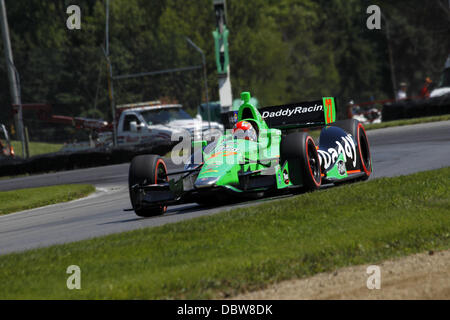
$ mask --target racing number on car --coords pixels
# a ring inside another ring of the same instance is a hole
[[[328,98],[328,99],[325,100],[327,112],[327,123],[331,123],[333,118],[332,101],[332,100]]]
[[[323,97],[323,103],[324,107],[325,119],[326,125],[335,121],[334,103],[334,99],[331,97]]]

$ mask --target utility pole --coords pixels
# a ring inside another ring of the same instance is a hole
[[[19,108],[17,110],[13,109],[14,113],[15,126],[22,144],[22,153],[23,157],[27,157],[24,138],[24,133],[22,113],[22,107],[19,84],[18,73],[14,65],[10,39],[8,23],[6,11],[6,6],[4,0],[0,0],[0,14],[2,33],[4,48],[7,69],[10,86],[10,92],[13,106],[17,106]]]
[[[113,78],[113,74],[112,67],[110,59],[109,44],[109,0],[106,0],[106,22],[105,31],[106,29],[105,36],[105,48],[104,52],[107,63],[108,73],[108,84],[110,103],[112,115],[113,123],[113,146],[116,147],[117,145],[117,134],[116,119],[115,104],[114,97]]]
[[[187,42],[195,49],[200,53],[202,57],[203,73],[205,88],[206,101],[208,118],[208,124],[209,130],[211,127],[211,123],[210,125],[211,119],[209,102],[209,98],[207,80],[207,76],[206,63],[205,56],[202,50],[194,43],[187,37],[186,38]]]
[[[218,76],[220,101],[222,112],[230,111],[232,104],[232,94],[230,76],[229,54],[228,49],[228,39],[229,31],[226,26],[226,0],[213,0],[213,4],[216,18],[216,29],[213,33],[215,44],[215,53]]]

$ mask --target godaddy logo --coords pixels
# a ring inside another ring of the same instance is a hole
[[[312,112],[318,111],[322,111],[324,106],[315,104],[314,106],[304,107],[300,106],[293,108],[279,109],[281,110],[269,112],[270,111],[263,111],[262,116],[262,118],[271,118],[283,116],[290,117],[293,115]]]

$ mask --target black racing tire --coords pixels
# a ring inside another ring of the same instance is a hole
[[[136,184],[155,184],[167,181],[167,167],[163,159],[157,155],[138,155],[132,159],[129,170],[129,191],[131,204],[136,214],[142,217],[148,217],[160,215],[166,212],[168,206],[142,207],[138,202],[136,193],[132,190],[132,186]]]
[[[294,185],[303,185],[303,189],[306,191],[312,191],[318,189],[321,184],[321,171],[319,157],[314,140],[307,132],[293,132],[282,138],[280,152],[282,164],[286,161],[288,161],[289,173],[289,177]]]
[[[357,145],[359,157],[359,162],[361,170],[364,174],[364,176],[358,180],[367,180],[370,176],[373,170],[372,165],[370,149],[369,142],[364,127],[362,123],[355,119],[347,119],[334,122],[329,126],[335,126],[340,128],[349,133],[354,137],[357,142]]]

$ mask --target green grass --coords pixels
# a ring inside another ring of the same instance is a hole
[[[63,144],[48,143],[40,142],[31,142],[30,140],[29,145],[29,150],[30,156],[33,156],[43,154],[58,152],[63,146]],[[23,156],[22,153],[22,145],[21,141],[17,141],[13,140],[11,143],[17,156]]]
[[[9,191],[4,191],[0,192],[0,215],[2,215],[10,213],[34,208],[43,206],[72,200],[86,196],[95,191],[95,187],[91,185],[82,185],[75,184],[71,185],[63,185],[46,187],[32,188]]]
[[[249,290],[259,289],[277,281],[308,276],[354,264],[377,263],[385,259],[431,250],[441,250],[450,248],[450,167],[403,177],[377,179],[363,183],[351,184],[225,212],[215,215],[73,243],[0,256],[0,299],[102,299],[221,298]],[[70,265],[78,265],[81,269],[81,290],[68,290],[66,269]]]

